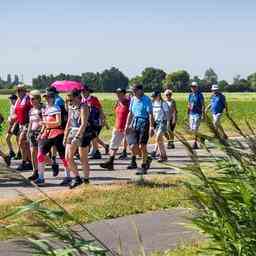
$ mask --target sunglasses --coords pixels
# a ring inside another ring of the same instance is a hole
[[[166,94],[167,98],[169,96],[172,96],[172,94]]]

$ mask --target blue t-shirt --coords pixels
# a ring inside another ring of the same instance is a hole
[[[149,97],[145,95],[144,94],[141,98],[133,97],[131,100],[130,106],[130,110],[135,118],[141,117],[139,118],[149,119],[149,114],[152,113],[153,109],[152,107],[152,103]]]
[[[211,112],[214,114],[224,113],[223,112],[225,108],[226,102],[225,96],[222,93],[218,93],[218,94],[212,96],[211,99]]]
[[[199,91],[198,91],[194,93],[190,93],[189,96],[188,100],[189,102],[189,106],[190,114],[197,114],[201,115],[202,113],[203,106],[204,102],[204,98],[203,94]]]
[[[65,103],[63,99],[63,98],[58,95],[56,95],[55,98],[55,106],[59,107],[60,109],[65,108]]]

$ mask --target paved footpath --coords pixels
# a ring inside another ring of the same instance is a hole
[[[115,171],[106,171],[99,167],[99,164],[108,158],[104,154],[102,160],[91,160],[90,162],[92,170],[91,175],[91,184],[102,184],[125,183],[132,181],[138,178],[135,174],[137,170],[126,170],[127,164],[128,166],[130,160],[116,160]],[[176,167],[181,167],[191,163],[191,159],[190,159],[186,150],[180,143],[177,143],[175,150],[168,150],[168,163],[165,165],[157,163],[157,161],[153,161],[152,165],[147,175],[167,175],[171,176],[176,174],[180,172]],[[10,175],[2,175],[2,177],[0,172],[0,199],[12,199],[16,197],[21,193],[22,193],[28,196],[35,194],[37,190],[27,182],[24,182],[24,180],[15,178],[15,173],[12,178],[9,178]],[[52,177],[52,173],[49,166],[46,172],[46,185],[41,189],[45,192],[50,192],[55,191],[66,190],[69,188],[57,186],[63,178],[63,172],[61,171],[58,178]],[[200,160],[203,162],[210,162],[215,160],[211,159],[206,151],[202,150],[197,151]],[[20,172],[25,177],[31,176],[31,171],[27,172]],[[11,168],[16,168],[18,164],[17,160],[12,162]],[[11,174],[14,172],[10,169],[7,174]],[[63,166],[60,163],[60,169],[63,170]],[[150,145],[150,146],[152,150],[152,145]]]
[[[111,220],[105,220],[87,225],[90,231],[94,233],[99,239],[115,252],[119,252],[121,240],[123,256],[139,255],[141,244],[138,240],[138,236],[136,234],[136,229],[138,230],[143,242],[143,247],[148,256],[153,252],[163,252],[167,250],[176,248],[177,246],[192,241],[204,238],[192,229],[187,227],[189,222],[190,221],[186,218],[191,215],[187,209],[174,209],[172,210],[155,212],[123,217]],[[0,242],[0,256],[28,256],[32,255],[31,250],[23,246],[16,241]],[[86,232],[80,232],[85,238],[90,239],[90,238]]]

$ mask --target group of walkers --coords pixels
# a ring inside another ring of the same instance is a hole
[[[9,125],[6,139],[9,150],[8,156],[0,150],[1,155],[9,167],[12,158],[23,160],[17,168],[18,171],[33,170],[32,175],[28,178],[41,187],[45,182],[45,165],[51,165],[54,177],[59,175],[59,165],[56,160],[57,153],[63,164],[65,176],[60,185],[74,188],[82,184],[88,184],[90,175],[89,152],[92,159],[101,159],[100,146],[104,147],[105,151],[109,156],[107,161],[100,163],[100,167],[109,170],[114,170],[114,163],[118,151],[122,146],[123,150],[118,159],[127,159],[128,146],[131,152],[131,161],[127,168],[128,170],[137,169],[137,158],[142,157],[141,169],[135,174],[146,174],[151,164],[152,160],[157,158],[160,163],[168,161],[165,143],[165,137],[167,141],[167,149],[174,149],[174,132],[178,117],[178,113],[176,103],[172,96],[172,91],[168,88],[164,93],[164,99],[159,91],[153,91],[151,98],[144,94],[143,85],[135,84],[132,88],[132,95],[128,95],[125,89],[121,88],[116,90],[116,102],[114,107],[115,115],[115,123],[110,144],[104,143],[99,137],[102,129],[106,125],[106,117],[99,99],[92,95],[93,90],[84,85],[82,90],[74,90],[68,93],[65,102],[54,87],[49,87],[43,95],[37,90],[27,92],[26,88],[22,85],[17,86],[17,94],[9,96],[11,104],[8,121]],[[227,108],[225,97],[219,90],[217,85],[212,86],[213,95],[209,106],[205,107],[204,97],[197,83],[193,82],[191,86],[191,92],[188,99],[189,128],[195,135],[193,149],[198,149],[197,132],[206,110],[211,109],[214,126],[225,134],[220,122],[222,114]],[[155,137],[155,145],[153,151],[149,154],[147,146],[150,137]],[[12,142],[13,135],[17,141],[18,149],[17,154],[14,153]],[[82,165],[83,179],[80,175],[77,164],[78,159]],[[4,117],[0,116],[2,122]]]

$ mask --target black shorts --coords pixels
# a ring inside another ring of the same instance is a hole
[[[8,133],[13,135],[18,136],[20,133],[20,128],[18,123],[14,123],[10,128]]]
[[[150,128],[149,120],[145,119],[136,119],[132,121],[132,131],[128,134],[127,135],[127,141],[129,145],[138,145],[142,144],[145,145],[148,143],[149,137],[149,126]]]
[[[42,139],[39,143],[39,148],[42,154],[47,155],[50,151],[53,146],[55,146],[60,157],[60,158],[64,159],[65,157],[65,148],[63,144],[63,142],[64,134],[62,134],[54,138],[52,138]]]
[[[38,147],[38,137],[40,133],[41,132],[37,130],[35,131],[30,131],[28,134],[28,139],[30,147]]]
[[[100,134],[103,127],[101,126],[93,126],[92,128],[96,135],[97,138]]]
[[[85,131],[84,134],[83,138],[81,140],[81,146],[79,147],[86,147],[90,145],[92,140],[98,136],[97,132],[94,131],[92,127],[88,126]]]

